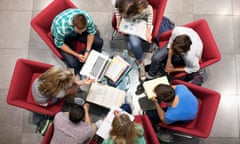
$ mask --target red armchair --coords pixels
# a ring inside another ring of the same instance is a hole
[[[62,109],[63,103],[64,103],[64,99],[61,100],[55,104],[51,106],[47,107],[42,107],[34,102],[31,89],[32,83],[36,77],[37,78],[40,74],[44,72],[51,67],[53,66],[48,64],[33,61],[25,59],[20,59],[18,60],[17,60],[13,74],[10,85],[7,97],[7,103],[9,104],[35,112],[48,115],[53,116]]]
[[[206,20],[202,19],[201,19],[194,21],[183,26],[185,26],[191,28],[197,32],[203,42],[203,51],[201,59],[199,62],[200,64],[200,69],[202,69],[215,63],[219,61],[220,61],[221,57],[219,50],[213,36],[211,31]],[[171,35],[172,30],[165,32],[164,33],[160,35],[160,39],[159,44],[160,48],[164,46],[168,41]],[[174,78],[182,77],[183,76],[187,74],[184,72],[180,72],[182,73],[175,73],[173,74]]]
[[[159,125],[161,127],[191,135],[199,137],[206,138],[208,137],[211,131],[214,121],[215,117],[218,107],[220,99],[220,95],[218,92],[202,87],[193,84],[178,80],[176,80],[172,83],[177,84],[183,84],[189,88],[192,92],[198,99],[199,104],[199,108],[198,113],[196,119],[188,122],[182,123],[177,123],[169,125],[160,122]]]
[[[37,15],[31,20],[31,25],[32,27],[44,41],[58,58],[63,60],[63,57],[55,46],[53,42],[53,39],[50,32],[51,25],[52,21],[56,15],[57,15],[61,12],[69,8],[77,8],[77,6],[69,0],[53,0],[53,2],[51,3],[45,8]],[[81,43],[82,42],[77,42],[75,45],[76,51],[78,51],[84,48],[85,48],[85,44]]]
[[[160,143],[155,132],[149,119],[147,115],[143,114],[145,115],[136,115],[134,121],[137,123],[141,124],[144,130],[144,136],[146,140],[147,144],[160,144]]]
[[[48,128],[48,129],[43,138],[41,144],[50,144],[52,136],[53,136],[54,128],[54,124],[51,124]]]
[[[160,28],[160,26],[164,12],[167,2],[167,0],[148,0],[149,4],[152,6],[153,10],[153,27],[154,25],[152,33],[153,40],[156,40],[157,38],[158,33]],[[114,29],[113,35],[115,34],[116,30],[116,19],[115,15],[113,15],[112,20],[112,25]]]

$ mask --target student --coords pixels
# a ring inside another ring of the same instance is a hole
[[[82,106],[79,105],[75,107],[69,112],[63,113],[65,112],[58,112],[55,117],[53,122],[54,124],[54,131],[52,139],[50,144],[86,144],[90,142],[96,131],[96,128],[91,122],[88,111],[89,109],[89,104],[85,104]]]
[[[32,87],[32,92],[34,101],[38,104],[45,107],[51,105],[55,103],[60,99],[66,96],[73,94],[74,92],[73,84],[75,84],[79,86],[92,83],[94,81],[91,79],[87,79],[79,81],[75,80],[75,78],[74,73],[69,70],[65,70],[60,68],[54,67],[52,67],[43,73],[37,78],[34,81]]]
[[[169,124],[180,121],[186,121],[195,119],[197,115],[198,109],[198,101],[197,99],[189,89],[185,86],[180,84],[178,85],[173,85],[171,86],[163,84],[159,84],[159,85],[155,87],[154,92],[155,92],[157,97],[152,99],[152,100],[156,107],[156,110],[147,111],[147,114],[154,125],[161,121],[164,123]],[[160,106],[158,101],[161,101],[167,103],[167,108],[165,112]]]
[[[64,11],[57,15],[53,20],[51,28],[51,33],[54,38],[54,43],[56,47],[57,47],[64,58],[64,60],[69,68],[74,68],[75,72],[77,75],[80,71],[84,62],[85,62],[88,56],[91,49],[97,50],[97,51],[101,52],[103,44],[103,40],[100,37],[96,30],[93,20],[86,11],[81,10],[76,8],[72,8]],[[73,47],[72,40],[77,40],[86,44],[86,48],[81,52],[77,53]]]
[[[148,4],[147,0],[117,0],[115,5],[116,25],[117,30],[120,26],[121,18],[123,18],[131,20],[138,19],[142,19],[147,21],[147,26],[146,24],[147,29],[146,34],[147,40],[150,44],[152,42],[152,38],[151,31],[153,16],[153,10],[151,6],[151,5]],[[138,65],[140,70],[140,76],[141,80],[145,80],[146,78],[145,73],[145,69],[144,64],[142,60],[143,53],[142,46],[142,41],[140,37],[132,35],[128,35],[128,49],[130,49],[133,53],[134,54]]]
[[[171,36],[167,45],[163,48],[157,49],[153,54],[151,61],[150,67],[148,72],[146,75],[147,79],[153,79],[159,71],[163,75],[166,71],[167,73],[178,72],[185,72],[189,74],[194,73],[199,71],[200,67],[199,62],[201,58],[203,48],[203,44],[202,41],[199,36],[193,29],[181,26],[178,26],[173,29]]]
[[[129,116],[125,114],[120,114],[120,113],[116,111],[114,112],[115,116],[112,123],[112,128],[110,132],[110,138],[103,141],[103,144],[145,144],[146,142],[144,136],[144,131],[141,125],[137,124],[130,120]]]

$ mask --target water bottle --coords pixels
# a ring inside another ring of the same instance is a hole
[[[125,48],[122,52],[122,57],[126,60],[130,59],[129,58],[128,50],[126,49]]]

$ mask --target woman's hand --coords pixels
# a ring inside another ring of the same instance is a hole
[[[83,79],[83,83],[88,85],[96,81],[94,80],[96,79],[92,79],[88,77],[88,79],[87,77],[84,81]]]
[[[96,79],[90,79],[89,77],[83,80],[76,80],[73,82],[79,86],[86,85],[84,84],[88,85],[96,81],[94,80]]]
[[[146,36],[148,42],[151,43],[152,41],[152,35],[149,33],[147,33]]]
[[[115,116],[120,115],[121,112],[117,110],[114,110],[114,114]]]

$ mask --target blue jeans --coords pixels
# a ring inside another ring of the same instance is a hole
[[[165,69],[167,59],[168,55],[168,50],[167,45],[169,44],[167,44],[162,48],[160,48],[154,51],[153,54],[152,58],[151,59],[151,63],[149,67],[148,73],[150,76],[154,76],[156,75],[158,71],[163,75],[165,75],[166,74]],[[174,67],[179,66],[183,66],[185,65],[184,60],[183,60],[181,55],[173,55],[172,58],[172,63]]]
[[[151,63],[149,68],[148,73],[150,76],[155,76],[159,70],[162,74],[164,72],[165,64],[165,62],[167,58],[168,52],[167,47],[167,43],[163,48],[159,48],[154,51],[151,59]]]
[[[143,53],[142,46],[142,41],[139,37],[131,35],[129,35],[128,38],[128,46],[129,50],[131,50],[135,56],[136,60],[138,61],[142,60]]]
[[[157,110],[149,110],[145,112],[152,124],[152,125],[156,125],[157,124],[161,121],[158,115]]]
[[[60,52],[62,55],[67,66],[71,68],[75,68],[74,69],[75,74],[79,74],[80,71],[84,63],[80,62],[77,58],[72,55],[65,52],[61,50],[60,51]],[[73,50],[75,50],[75,48],[72,43],[71,41],[74,39],[75,40],[77,40],[83,43],[87,43],[87,37],[88,33],[86,32],[84,32],[84,33],[80,35],[79,33],[77,36],[77,38],[67,38],[65,39],[65,43]],[[101,52],[102,50],[103,43],[103,39],[98,35],[96,33],[92,47],[92,49],[97,50],[95,51]],[[83,54],[85,52],[85,48],[84,50],[79,53]]]

